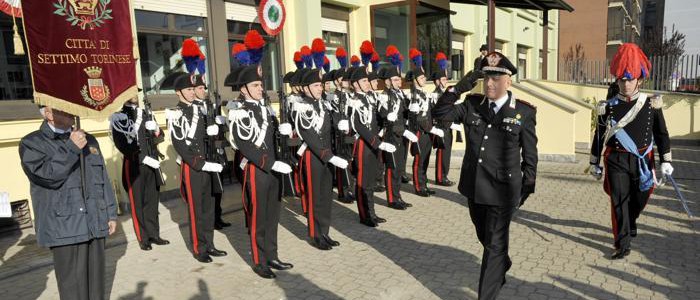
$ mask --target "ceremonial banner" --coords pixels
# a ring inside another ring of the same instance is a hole
[[[131,25],[129,0],[23,0],[22,5],[24,28],[34,88],[34,98],[36,103],[49,106],[79,116],[107,115],[122,108],[123,103],[137,94],[134,52],[134,42]]]

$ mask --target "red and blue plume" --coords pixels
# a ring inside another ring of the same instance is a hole
[[[409,51],[409,56],[410,60],[414,63],[415,67],[420,68],[422,68],[422,53],[418,50],[415,48],[411,48]]]
[[[386,50],[385,54],[386,58],[391,64],[395,66],[400,70],[401,70],[402,66],[403,58],[398,49],[393,45],[389,45]]]
[[[255,30],[250,29],[246,34],[244,38],[244,43],[249,53],[250,59],[252,64],[259,64],[262,59],[265,42],[261,35]]]
[[[324,64],[325,53],[326,49],[324,41],[320,38],[317,38],[312,41],[312,48],[311,46],[312,55],[315,66],[319,69],[323,68]]]
[[[299,69],[303,69],[304,67],[304,63],[302,59],[302,56],[300,51],[296,51],[294,54],[294,62],[298,70]]]
[[[446,70],[447,68],[448,63],[446,55],[442,52],[438,52],[435,59],[436,59],[436,62],[441,70]]]
[[[636,79],[648,77],[651,69],[651,65],[647,57],[637,45],[632,43],[624,43],[619,48],[611,63],[610,70],[611,74],[618,78]]]
[[[324,58],[323,68],[326,74],[327,73],[330,71],[330,62],[329,60],[325,55]]]
[[[373,53],[371,58],[370,61],[372,65],[372,70],[378,70],[379,66],[380,60],[379,54],[375,51]]]
[[[353,55],[351,58],[350,62],[353,67],[359,67],[361,62],[359,57],[357,55]]]
[[[235,43],[232,47],[231,53],[234,58],[238,63],[240,65],[250,65],[251,63],[249,54],[246,47],[243,43]]]
[[[307,46],[305,45],[303,46],[302,46],[300,50],[302,58],[302,62],[303,61],[306,68],[313,68],[313,61],[311,49]]]
[[[188,73],[193,74],[197,69],[199,64],[200,58],[202,54],[198,44],[195,40],[191,39],[186,39],[183,43],[181,53],[181,55],[185,64],[186,69]]]
[[[369,63],[374,52],[374,47],[372,43],[368,40],[364,40],[366,41],[363,41],[360,48],[360,52],[361,58],[363,65],[367,66]]]
[[[347,67],[348,62],[347,59],[347,54],[346,50],[342,47],[338,47],[336,50],[335,55],[342,69],[348,68]]]
[[[200,54],[196,69],[200,73],[198,74],[204,75],[206,72],[206,57],[200,51]]]

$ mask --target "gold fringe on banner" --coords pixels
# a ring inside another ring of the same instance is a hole
[[[130,87],[118,96],[114,98],[113,102],[100,111],[95,110],[91,108],[76,104],[70,102],[50,95],[34,91],[34,100],[36,104],[43,105],[84,118],[94,118],[96,119],[107,118],[112,114],[121,110],[125,102],[137,96],[138,89],[135,85]]]
[[[16,23],[16,19],[14,15],[14,8],[11,8],[12,12],[13,25],[14,37],[13,35],[14,50],[14,54],[17,55],[25,55],[25,53],[22,39],[18,33],[18,29]]]

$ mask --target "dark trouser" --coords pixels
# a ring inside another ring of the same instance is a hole
[[[315,155],[310,150],[306,150],[303,157],[302,175],[308,208],[308,225],[309,237],[313,238],[317,238],[328,234],[331,221],[332,189],[332,172],[335,168],[331,165],[326,165]]]
[[[420,148],[420,154],[414,153],[413,171],[413,175],[414,187],[416,192],[427,189],[427,168],[428,170],[432,146],[430,135],[421,131],[416,133],[418,140],[417,146]]]
[[[279,188],[280,183],[278,178],[274,174],[268,173],[260,169],[250,162],[245,166],[244,177],[244,182],[243,195],[244,207],[248,221],[251,245],[252,256],[254,265],[267,266],[268,261],[278,259],[277,244],[277,239],[278,225],[280,217],[280,210],[281,202]]]
[[[223,222],[222,215],[222,205],[221,207],[222,199],[222,193],[214,193],[213,195],[215,202],[215,207],[214,205],[215,210],[215,214],[214,218],[215,222]]]
[[[371,149],[362,139],[358,139],[355,146],[354,153],[354,162],[356,166],[355,170],[356,174],[356,197],[360,219],[362,221],[376,218],[374,207],[373,195],[376,182],[377,171],[377,167],[379,163],[378,156],[378,152]]]
[[[189,227],[190,237],[194,254],[198,255],[206,253],[208,249],[214,248],[213,238],[214,224],[214,201],[211,194],[211,175],[206,172],[202,172],[194,170],[190,166],[183,162],[181,166],[182,181],[181,192],[188,205]]]
[[[482,260],[479,284],[479,299],[496,299],[503,284],[505,284],[505,274],[510,268],[512,263],[508,255],[509,233],[509,227],[516,208],[505,206],[495,206],[478,204],[469,198],[468,202],[471,219],[475,227],[478,239],[484,248]]]
[[[639,186],[639,174],[637,157],[630,153],[613,151],[607,151],[605,157],[606,177],[605,182],[606,188],[611,200],[612,227],[614,239],[614,245],[616,249],[625,248],[630,248],[631,238],[630,233],[631,229],[636,229],[636,221],[640,215],[653,191],[653,187],[647,191],[640,191]],[[647,164],[650,169],[654,169],[653,154],[652,150],[647,158]]]
[[[450,166],[451,153],[452,147],[452,130],[448,128],[449,129],[444,129],[444,135],[443,139],[444,149],[439,147],[436,151],[436,172],[435,179],[437,182],[441,182],[447,180]]]
[[[386,167],[385,177],[387,200],[390,204],[401,198],[401,176],[405,174],[406,154],[406,148],[400,136],[398,137],[394,136],[395,139],[399,141],[398,143],[391,143],[396,147],[396,151],[393,154],[393,160],[396,161],[391,163],[392,155],[388,153],[384,153],[383,155]]]
[[[65,300],[84,300],[104,299],[105,287],[105,238],[97,238],[83,243],[54,247],[50,248],[53,255],[54,267],[59,291],[60,299]]]
[[[159,223],[158,216],[159,194],[156,180],[156,176],[155,170],[145,165],[125,159],[123,165],[123,179],[125,188],[129,198],[132,220],[137,239],[141,243],[148,243],[150,239],[159,238]],[[137,168],[136,172],[132,169]]]
[[[339,196],[344,195],[349,191],[353,184],[352,172],[349,170],[347,171],[336,167],[335,173],[336,185],[337,191]],[[350,153],[352,145],[350,144],[343,144],[339,147],[344,147],[344,153]],[[346,157],[343,155],[340,156],[347,159],[351,162],[352,158]],[[340,153],[339,151],[334,153]]]

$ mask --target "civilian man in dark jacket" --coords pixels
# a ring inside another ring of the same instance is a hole
[[[19,152],[23,169],[30,182],[30,190],[35,218],[35,227],[38,245],[48,247],[52,252],[60,299],[103,299],[105,291],[105,238],[113,233],[117,225],[116,202],[115,197],[99,145],[95,137],[81,130],[71,130],[75,120],[73,115],[44,106],[41,110],[45,120],[38,130],[27,135],[20,141]],[[85,157],[85,184],[81,183],[80,155],[81,151]]]
[[[473,88],[474,76],[466,76],[456,87],[448,89],[439,100],[433,111],[433,117],[441,121],[460,121],[466,128],[466,135],[469,139],[461,170],[459,190],[468,200],[471,219],[475,226],[477,237],[484,247],[479,286],[479,299],[495,299],[505,281],[505,274],[512,264],[508,254],[509,226],[514,213],[535,189],[536,168],[538,160],[536,130],[536,109],[528,103],[518,99],[509,90],[512,76],[518,71],[502,53],[492,52],[483,59],[481,69],[484,73],[484,94],[470,94],[462,104],[454,105],[460,94]]]

